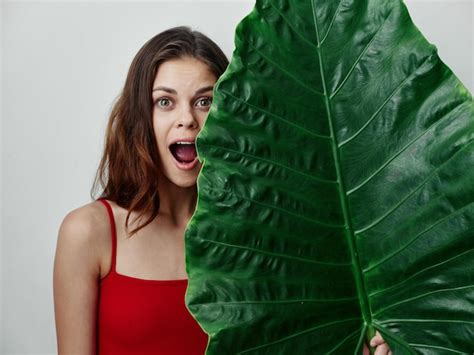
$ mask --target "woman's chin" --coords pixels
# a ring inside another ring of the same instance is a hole
[[[196,185],[197,181],[198,174],[200,170],[201,165],[199,162],[194,169],[187,171],[174,170],[172,173],[171,179],[169,178],[170,181],[176,185],[183,188],[188,188]]]
[[[182,188],[189,188],[195,186],[196,186],[197,180],[196,178],[192,179],[180,179],[177,181],[173,181],[174,184]]]

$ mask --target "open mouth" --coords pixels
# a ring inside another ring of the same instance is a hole
[[[170,144],[169,148],[173,156],[179,163],[183,164],[187,164],[191,163],[196,159],[197,155],[194,142],[176,142],[178,143]]]

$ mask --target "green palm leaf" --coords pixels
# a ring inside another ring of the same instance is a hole
[[[361,354],[363,340],[378,329],[395,354],[456,354],[474,353],[474,107],[472,96],[438,56],[436,47],[427,41],[412,22],[402,0],[261,0],[236,29],[236,46],[230,66],[215,87],[213,107],[196,143],[203,167],[198,178],[198,204],[185,234],[187,271],[190,280],[186,295],[187,307],[210,337],[206,354]]]

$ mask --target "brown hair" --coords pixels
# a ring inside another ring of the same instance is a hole
[[[200,32],[192,30],[188,27],[182,26],[166,30],[153,37],[142,46],[131,63],[123,89],[112,109],[106,129],[104,151],[96,173],[91,191],[91,198],[95,200],[94,196],[99,184],[103,190],[99,198],[108,199],[127,209],[126,228],[132,211],[140,212],[137,219],[148,216],[144,224],[131,231],[131,236],[150,223],[158,215],[160,204],[157,176],[159,157],[152,122],[152,87],[159,65],[165,61],[189,56],[200,60],[207,65],[216,78],[220,77],[229,63],[225,55],[215,42]]]

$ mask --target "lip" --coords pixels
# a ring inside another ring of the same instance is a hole
[[[174,156],[171,154],[176,165],[179,169],[184,170],[191,170],[197,165],[198,161],[198,157],[196,155],[196,158],[192,161],[188,163],[182,163],[176,160]]]
[[[198,157],[196,156],[194,160],[188,163],[182,163],[177,160],[176,159],[172,153],[171,155],[177,167],[182,170],[191,170],[197,165],[198,161]],[[169,143],[168,148],[173,144],[177,142],[191,142],[195,143],[195,141],[196,137],[188,137],[186,138],[178,138],[174,140]]]
[[[168,144],[168,148],[169,147],[173,144],[177,142],[191,142],[195,143],[195,141],[196,137],[190,137],[186,138],[178,138],[172,141]]]

